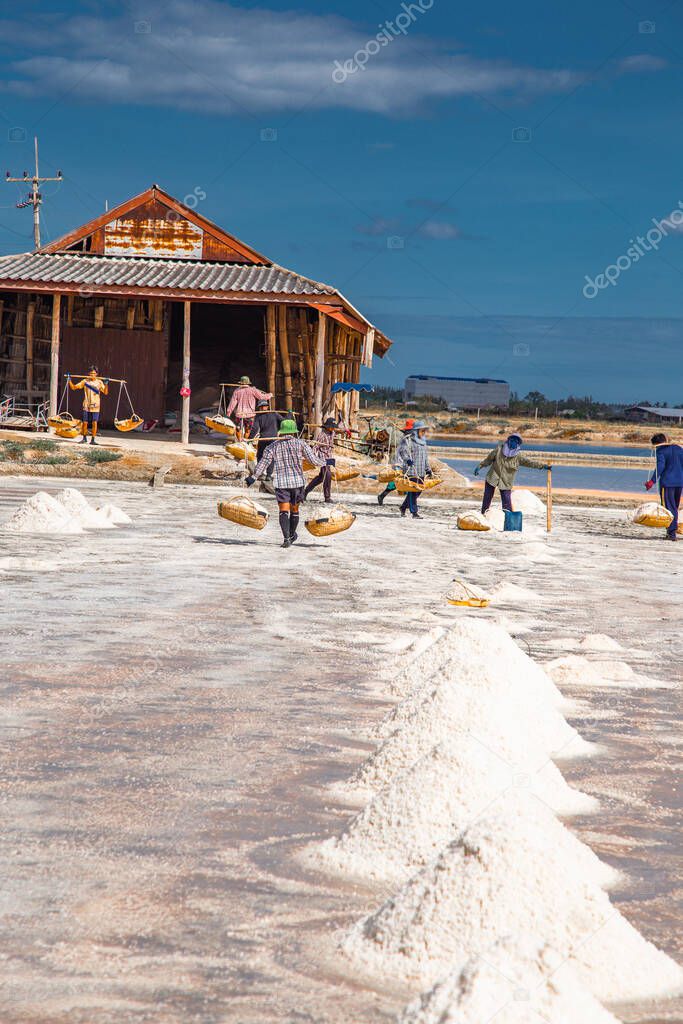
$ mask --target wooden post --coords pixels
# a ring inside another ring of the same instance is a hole
[[[135,301],[129,301],[126,312],[126,329],[130,331],[134,329],[135,319]]]
[[[51,348],[50,371],[50,389],[49,416],[57,416],[58,404],[59,374],[60,323],[61,294],[54,292],[51,325]]]
[[[300,308],[298,316],[299,322],[300,344],[303,357],[304,390],[305,394],[305,412],[308,423],[312,421],[314,416],[314,366],[310,332],[306,310]]]
[[[32,400],[32,396],[34,377],[34,323],[36,304],[35,300],[30,300],[27,309],[26,334],[26,389],[28,393],[27,400],[30,405]]]
[[[191,329],[191,301],[184,301],[183,354],[182,387],[190,389],[190,351]],[[190,396],[182,397],[181,424],[181,443],[189,444],[189,430]]]
[[[278,335],[280,354],[283,372],[285,408],[289,410],[292,408],[292,388],[291,365],[287,329],[287,308],[285,304],[278,306]]]
[[[549,467],[547,471],[547,484],[546,488],[547,506],[547,533],[551,532],[552,526],[552,469]]]
[[[73,320],[74,299],[75,297],[73,293],[69,293],[67,296],[66,321],[67,326],[72,326]]]
[[[326,328],[327,316],[323,313],[319,311],[316,344],[315,383],[314,402],[314,419],[316,424],[322,424],[323,393],[326,360],[325,358]]]
[[[94,324],[95,328],[101,329],[104,323],[104,319],[105,307],[103,302],[95,306],[94,319]]]
[[[275,397],[276,381],[276,308],[273,304],[269,304],[266,309],[266,356],[267,378],[267,390]]]
[[[155,332],[160,332],[163,328],[164,304],[162,300],[155,300],[153,308],[153,328]]]

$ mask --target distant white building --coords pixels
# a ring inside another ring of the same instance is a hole
[[[406,378],[404,392],[404,402],[410,402],[420,398],[431,397],[444,400],[451,409],[507,408],[510,400],[510,384],[503,380],[484,378],[447,377],[422,375],[412,375]]]

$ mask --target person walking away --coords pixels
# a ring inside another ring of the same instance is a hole
[[[511,494],[516,474],[520,466],[540,470],[547,470],[551,468],[521,454],[523,440],[519,434],[510,434],[506,441],[502,442],[485,457],[474,470],[474,475],[478,476],[480,469],[486,466],[490,466],[485,482],[481,511],[484,515],[490,507],[496,488],[500,491],[502,507],[506,511],[512,511]]]
[[[396,490],[396,486],[394,482],[390,481],[382,492],[377,497],[378,504],[382,505],[385,498]],[[413,418],[407,418],[404,427],[401,432],[402,432],[404,436],[412,429],[415,422]]]
[[[271,410],[267,399],[259,399],[256,404],[254,425],[250,439],[257,442],[257,454],[256,463],[248,462],[248,471],[252,474],[257,464],[263,456],[267,447],[276,437],[284,417],[280,414]],[[271,494],[276,493],[270,475],[264,475],[261,480],[260,489]]]
[[[319,428],[312,443],[312,447],[325,462],[317,476],[309,482],[305,489],[304,496],[305,501],[311,491],[322,484],[324,500],[327,504],[332,502],[331,492],[332,474],[332,468],[335,464],[334,451],[335,432],[337,425],[333,417],[328,417],[324,422],[322,428]]]
[[[234,418],[237,426],[237,440],[243,440],[249,439],[253,428],[257,401],[262,400],[266,401],[273,397],[271,393],[264,392],[253,386],[248,376],[242,375],[238,386],[234,391],[225,414],[229,417],[235,412]]]
[[[396,466],[410,481],[422,484],[425,478],[433,475],[429,466],[426,436],[427,428],[424,422],[419,420],[414,422],[412,429],[406,433],[397,450],[396,457]],[[424,518],[418,513],[418,502],[419,492],[408,491],[400,508],[401,516],[405,517],[406,511],[410,511],[412,517],[416,519]]]
[[[91,366],[87,377],[74,384],[70,375],[67,375],[67,384],[72,391],[83,390],[82,421],[80,443],[87,443],[87,434],[89,428],[91,433],[91,445],[97,445],[96,440],[101,402],[101,395],[108,395],[109,379],[99,379],[97,366]]]
[[[305,482],[302,460],[306,459],[315,465],[322,466],[325,460],[297,435],[296,421],[285,418],[280,425],[277,440],[268,445],[253,474],[246,478],[246,485],[250,486],[272,469],[272,475],[279,512],[279,521],[283,536],[282,547],[287,548],[297,540],[297,529],[299,522],[299,507],[303,499]]]
[[[659,433],[652,436],[651,441],[656,453],[656,467],[653,473],[645,485],[646,489],[651,489],[657,482],[659,486],[661,502],[673,516],[672,521],[667,528],[666,539],[676,542],[679,517],[679,508],[683,491],[683,447],[676,443],[671,442],[665,434]]]

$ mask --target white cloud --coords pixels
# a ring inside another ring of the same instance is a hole
[[[139,7],[139,13],[120,13],[97,17],[85,14],[40,21],[29,17],[0,23],[0,37],[17,44],[13,51],[31,49],[26,58],[9,60],[9,72],[0,88],[31,97],[69,92],[72,97],[87,102],[134,103],[230,114],[316,109],[347,108],[387,114],[414,112],[430,102],[474,94],[520,98],[546,92],[563,92],[581,81],[581,75],[567,69],[542,69],[478,58],[450,50],[419,31],[428,31],[428,11],[406,36],[398,36],[359,70],[337,85],[331,77],[336,61],[345,62],[368,43],[367,31],[338,16],[239,7],[210,0],[173,0],[165,5]]]

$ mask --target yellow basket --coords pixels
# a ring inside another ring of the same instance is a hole
[[[262,530],[268,522],[269,516],[267,511],[259,508],[251,499],[244,497],[240,497],[225,501],[221,501],[216,504],[219,516],[234,523],[258,530]]]
[[[57,436],[64,438],[74,438],[80,434],[80,425],[73,426],[66,426],[53,428]]]
[[[254,461],[256,458],[256,451],[252,445],[247,442],[244,441],[240,442],[235,442],[226,444],[225,449],[232,456],[239,461],[243,460]]]
[[[487,532],[491,530],[491,526],[482,522],[472,513],[466,513],[457,517],[457,528],[460,530],[480,532]]]
[[[483,609],[489,606],[490,602],[490,598],[483,596],[479,593],[464,580],[455,578],[453,581],[454,586],[451,592],[445,595],[448,604],[455,606]]]
[[[304,458],[302,463],[303,469],[306,472],[315,470],[319,470],[321,467],[315,465],[305,458]]]
[[[425,478],[423,483],[414,482],[404,476],[397,473],[395,480],[397,492],[402,494],[410,492],[413,493],[425,491],[437,486],[442,482],[442,478],[435,477]]]
[[[114,419],[114,425],[116,429],[122,432],[128,432],[136,429],[142,425],[143,419],[136,414],[132,414],[128,419],[122,420]]]
[[[229,417],[218,416],[212,417],[205,417],[205,425],[211,430],[230,436],[234,436],[236,431],[236,425]]]
[[[62,413],[48,418],[48,425],[57,431],[64,429],[70,429],[75,428],[76,430],[80,429],[81,421],[72,416],[70,413]]]
[[[340,514],[332,515],[325,517],[320,516],[306,521],[305,526],[312,535],[316,537],[324,537],[336,534],[349,529],[353,524],[357,516],[347,509],[340,509]]]
[[[470,607],[475,608],[484,608],[488,607],[490,603],[490,599],[480,599],[476,598],[462,599],[455,599],[447,598],[447,603],[454,606]]]
[[[339,467],[333,466],[331,469],[331,478],[337,482],[342,482],[357,478],[360,474],[360,470],[347,467]]]
[[[397,471],[393,467],[385,466],[380,469],[377,475],[377,478],[379,482],[387,483],[395,480],[397,476]]]
[[[639,510],[636,510],[633,521],[638,525],[657,528],[667,528],[672,521],[673,517],[670,511],[663,506],[654,502],[645,504],[642,514],[638,514]]]

